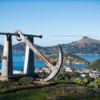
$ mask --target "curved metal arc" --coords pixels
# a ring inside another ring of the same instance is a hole
[[[47,78],[43,79],[44,81],[48,81],[54,77],[57,73],[61,67],[63,61],[62,50],[59,44],[59,47],[58,45],[59,53],[59,57],[58,61],[56,65],[54,65],[46,58],[48,57],[46,57],[38,50],[36,48],[27,38],[23,35],[21,31],[17,31],[14,33],[16,33],[18,37],[20,37],[25,44],[29,46],[32,51],[38,56],[42,58],[42,59],[49,68],[51,69],[51,73],[50,74]]]
[[[63,53],[60,45],[58,45],[59,51],[59,56],[57,64],[53,67],[51,68],[51,72],[49,76],[43,79],[44,81],[48,81],[55,77],[59,71],[62,65],[63,61]]]

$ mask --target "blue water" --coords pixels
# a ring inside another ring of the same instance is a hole
[[[90,62],[92,62],[98,59],[100,59],[100,55],[78,55],[81,57],[85,59]]]
[[[84,67],[86,65],[84,64],[72,64],[71,66],[77,69],[80,69]],[[65,64],[65,66],[69,66],[71,65]]]
[[[24,62],[24,57],[23,59],[24,54],[22,53],[13,53],[13,64],[14,70],[23,70]],[[99,58],[100,58],[100,55],[78,55],[81,57],[89,61],[90,62],[92,62]],[[38,69],[44,66],[46,65],[41,61],[39,60],[35,60],[35,68]],[[77,65],[72,65],[75,67],[79,69],[85,66],[82,64],[75,64]],[[2,66],[0,62],[0,68],[1,70],[1,66]]]
[[[23,70],[24,62],[24,54],[22,53],[13,53],[13,66],[14,70],[21,70],[22,71]],[[34,64],[36,69],[38,69],[44,66],[45,66],[44,62],[43,62],[39,60],[35,60],[35,64]],[[1,70],[2,63],[0,63],[0,68]]]
[[[19,70],[23,70],[24,62],[24,54],[22,53],[14,53],[13,55],[13,59],[14,69]],[[40,68],[46,65],[41,61],[39,60],[35,60],[35,68],[39,69]]]

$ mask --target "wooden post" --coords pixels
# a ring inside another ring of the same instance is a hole
[[[1,79],[0,80],[8,80],[8,77],[13,75],[13,67],[12,54],[12,36],[10,35],[5,35],[4,47],[3,50],[2,63],[1,75]]]
[[[32,50],[30,49],[28,45],[26,45],[25,52],[25,57],[24,64],[24,68],[23,73],[29,76],[33,76],[34,72],[34,54]],[[27,36],[27,39],[32,43],[34,43],[34,38],[31,36]]]

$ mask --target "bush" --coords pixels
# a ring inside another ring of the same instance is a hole
[[[78,79],[74,79],[74,82],[81,85],[87,85],[89,82],[88,78],[81,79],[77,78]]]
[[[24,77],[20,79],[19,78],[18,84],[21,85],[29,85],[33,83],[33,78],[31,77]]]
[[[10,81],[0,81],[0,89],[5,87],[9,87],[11,83]]]
[[[100,78],[98,78],[94,81],[89,83],[88,86],[91,87],[100,88]]]
[[[73,80],[74,82],[78,84],[87,86],[95,88],[100,88],[100,77],[96,78],[98,79],[93,80],[89,78],[82,78],[84,79],[77,78]]]

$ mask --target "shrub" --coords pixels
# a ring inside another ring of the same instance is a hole
[[[9,87],[11,82],[9,81],[0,81],[0,89],[5,87]]]
[[[24,77],[20,79],[19,78],[18,84],[21,85],[29,85],[33,83],[33,78],[31,77]]]

